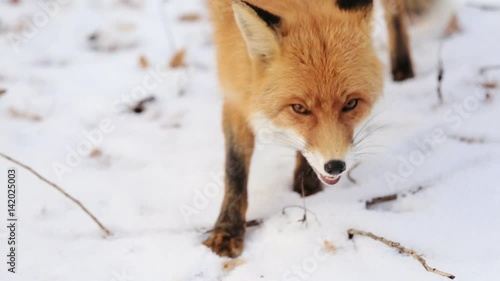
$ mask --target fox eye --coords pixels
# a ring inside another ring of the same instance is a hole
[[[293,103],[292,108],[294,111],[295,112],[302,115],[309,115],[311,112],[304,107],[303,105],[299,104],[294,104]]]
[[[349,100],[345,105],[342,110],[343,112],[347,112],[352,110],[356,108],[359,102],[359,99],[351,99],[353,100]]]

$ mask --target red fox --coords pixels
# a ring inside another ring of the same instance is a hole
[[[225,180],[225,195],[219,216],[211,236],[203,243],[220,256],[236,257],[243,251],[247,203],[247,184],[250,163],[254,147],[255,137],[261,129],[272,130],[275,136],[297,150],[293,189],[304,196],[314,194],[322,189],[321,183],[335,185],[346,168],[346,154],[353,144],[355,128],[369,115],[372,107],[382,93],[383,83],[383,69],[372,45],[371,31],[373,8],[373,0],[208,0],[213,23],[220,83],[224,94],[223,125],[226,147]],[[397,48],[395,59],[397,78],[413,76],[406,33],[401,31],[401,14],[392,13],[387,18],[393,30],[392,41]],[[398,0],[383,0],[388,4]]]

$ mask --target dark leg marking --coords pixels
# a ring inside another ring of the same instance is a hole
[[[322,191],[321,183],[316,174],[302,154],[299,152],[297,152],[297,162],[294,174],[293,190],[301,195],[308,196],[316,193]]]
[[[245,222],[245,217],[247,206],[247,193],[248,163],[247,156],[244,151],[238,150],[234,143],[233,139],[229,136],[226,152],[226,166],[225,170],[226,178],[226,184],[224,200],[222,205],[220,214],[211,236],[203,243],[220,256],[235,257],[240,255],[244,246]]]
[[[401,12],[397,12],[401,14],[393,15],[392,21],[394,32],[394,42],[395,46],[393,46],[392,51],[395,53],[391,54],[392,66],[392,73],[394,81],[401,81],[415,77],[414,76],[413,66],[410,52],[409,41],[406,24],[405,25],[403,15]]]

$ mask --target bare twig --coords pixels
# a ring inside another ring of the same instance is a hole
[[[438,81],[437,88],[437,93],[440,106],[441,105],[443,104],[442,84],[442,82],[444,78],[444,65],[442,57],[443,42],[440,42],[438,54],[438,72],[437,83]]]
[[[485,101],[488,102],[492,100],[492,96],[490,91],[498,88],[498,83],[489,79],[486,74],[490,71],[500,70],[500,65],[492,65],[488,66],[480,67],[479,71],[479,75],[482,76],[485,81],[485,82],[481,83],[481,86],[486,90],[485,95]]]
[[[410,193],[413,195],[414,195],[422,191],[428,187],[429,186],[423,186],[421,185],[416,188],[408,191]],[[406,196],[406,193],[403,193],[403,196]]]
[[[94,221],[105,234],[106,237],[112,234],[93,214],[79,201],[65,191],[60,187],[42,176],[37,172],[30,167],[0,152],[0,156],[11,162],[12,162],[20,166],[29,171],[41,180],[54,188],[61,193],[70,200],[80,207],[82,211],[83,211]]]
[[[398,194],[392,194],[390,195],[379,197],[374,198],[365,202],[365,205],[367,209],[375,205],[392,201],[394,201],[398,199]]]
[[[500,140],[489,140],[482,138],[476,137],[472,137],[456,135],[449,135],[448,137],[459,142],[462,142],[468,144],[489,144],[493,143],[495,144],[500,143]]]
[[[305,213],[307,212],[311,213],[314,217],[317,223],[321,225],[321,224],[318,219],[315,213],[306,208],[302,206],[296,205],[291,205],[289,206],[285,206],[282,210],[282,214],[286,214],[286,210],[292,208],[298,208],[304,210]],[[303,218],[298,221],[300,222],[304,222],[304,218],[306,218],[305,214],[304,214]]]
[[[132,107],[131,108],[131,109],[133,112],[138,114],[142,113],[145,109],[145,104],[151,102],[155,101],[157,99],[153,96],[149,96],[141,100],[135,105]]]
[[[391,194],[377,197],[367,200],[360,201],[365,203],[365,207],[368,209],[376,205],[388,202],[394,201],[400,198],[404,198],[409,194],[414,195],[420,192],[426,188],[427,187],[425,187],[421,185],[413,189],[409,189],[409,190],[398,193]]]
[[[450,135],[449,138],[457,141],[469,144],[481,144],[485,143],[485,139],[481,138],[470,137],[454,135]]]
[[[303,201],[303,205],[304,211],[303,218],[300,220],[301,222],[306,224],[306,228],[308,226],[307,221],[306,201],[305,198],[305,190],[303,180],[304,182],[304,178],[302,177],[301,193]]]
[[[357,180],[352,176],[352,172],[361,165],[360,164],[359,162],[357,163],[351,167],[347,173],[347,176],[348,180],[352,182],[353,184],[357,184]]]
[[[246,222],[246,227],[251,227],[260,226],[262,222],[262,220],[258,219],[254,219],[256,220],[253,220]]]
[[[372,233],[359,230],[355,229],[349,229],[348,232],[349,239],[353,239],[355,235],[359,235],[371,238],[375,240],[383,243],[393,248],[397,249],[401,253],[407,254],[413,257],[422,264],[426,271],[434,273],[450,279],[455,279],[454,275],[444,272],[432,267],[428,266],[424,258],[420,255],[419,255],[413,250],[406,248],[399,243],[388,240],[382,237],[376,235]]]

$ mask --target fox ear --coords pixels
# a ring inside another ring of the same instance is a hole
[[[373,6],[373,0],[337,0],[337,5],[341,10],[354,11],[367,10],[371,10]]]
[[[279,17],[249,3],[239,0],[233,0],[232,5],[237,24],[243,36],[247,46],[249,54],[252,59],[258,59],[264,61],[271,59],[279,50],[279,46],[277,30],[280,24],[281,20]]]

